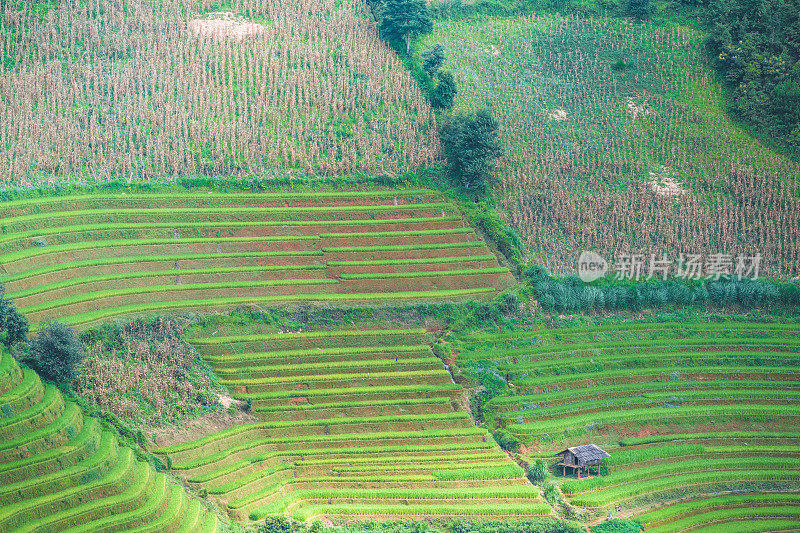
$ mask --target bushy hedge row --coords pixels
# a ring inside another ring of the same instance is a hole
[[[613,281],[600,281],[589,284],[585,283],[576,276],[570,276],[560,279],[550,277],[539,267],[529,267],[526,271],[527,284],[530,288],[533,296],[545,310],[560,312],[615,310],[639,311],[646,308],[657,309],[686,306],[708,306],[723,307],[734,306],[747,310],[778,305],[793,307],[800,305],[800,284],[748,279],[731,276],[724,276],[716,280],[654,280],[639,282]]]

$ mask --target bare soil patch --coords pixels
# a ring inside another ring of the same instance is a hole
[[[562,122],[567,120],[567,112],[562,109],[555,109],[547,113],[548,118],[558,122]]]
[[[664,197],[679,197],[687,194],[686,190],[676,179],[672,170],[662,165],[655,170],[649,172],[649,177],[648,184],[651,189],[656,195]]]
[[[188,23],[188,28],[189,32],[193,37],[232,38],[239,40],[256,36],[263,33],[265,29],[265,25],[250,22],[229,12],[216,12],[210,13],[201,18],[195,18]]]
[[[258,418],[251,414],[242,411],[238,411],[233,415],[227,412],[211,413],[187,422],[184,426],[176,427],[155,428],[146,432],[149,443],[152,447],[164,447],[196,440],[211,434],[244,424],[259,422]]]

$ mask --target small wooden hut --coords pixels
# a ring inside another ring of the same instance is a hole
[[[585,467],[587,473],[589,473],[591,467],[594,466],[598,468],[603,459],[610,457],[610,455],[594,444],[589,444],[568,448],[557,455],[562,455],[562,460],[558,465],[562,466],[564,475],[566,475],[566,468],[570,468],[575,472],[577,477],[580,478],[581,472]]]

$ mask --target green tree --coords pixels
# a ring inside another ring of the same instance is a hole
[[[502,155],[502,146],[498,135],[499,125],[487,110],[482,110],[473,114],[452,116],[442,127],[440,136],[450,176],[464,187],[468,189],[473,188],[479,190],[485,189],[489,184],[488,180],[496,159]]]
[[[433,25],[430,11],[425,0],[386,0],[384,11],[380,26],[380,32],[384,39],[397,49],[401,49],[402,44],[405,44],[406,53],[410,53],[412,39],[417,36],[432,32]]]
[[[626,0],[624,5],[626,13],[631,16],[642,20],[647,19],[653,11],[653,8],[651,0]]]
[[[437,84],[431,93],[430,101],[433,108],[439,110],[452,108],[457,91],[457,89],[452,72],[439,72],[436,76],[437,80]]]
[[[737,115],[755,125],[760,132],[781,143],[796,157],[800,155],[800,38],[800,3],[781,0],[728,0],[708,3],[708,18],[711,28],[707,40],[708,49],[730,92],[732,109]]]
[[[444,52],[444,48],[440,43],[422,52],[422,56],[423,68],[429,77],[433,78],[437,72],[445,62],[446,58]]]
[[[24,341],[27,337],[29,327],[27,318],[19,313],[12,302],[0,296],[0,342],[9,347],[17,342]]]
[[[78,374],[78,366],[85,356],[85,349],[73,329],[61,323],[52,322],[47,325],[31,343],[31,358],[25,361],[44,377],[54,382],[69,384]]]

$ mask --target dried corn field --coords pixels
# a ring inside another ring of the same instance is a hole
[[[116,330],[109,328],[104,339],[87,339],[87,356],[82,363],[81,373],[73,385],[77,392],[103,411],[110,412],[134,425],[154,426],[176,424],[187,417],[192,418],[219,408],[220,386],[212,381],[208,368],[201,363],[198,356],[181,337],[181,329],[175,322],[168,319],[156,319],[151,322],[134,321]]]
[[[422,48],[443,43],[460,89],[455,109],[489,106],[501,121],[507,153],[497,171],[499,179],[495,190],[508,221],[518,229],[538,261],[556,274],[574,272],[579,251],[592,249],[611,259],[630,253],[667,255],[675,260],[680,253],[763,255],[761,275],[794,277],[800,274],[800,167],[741,132],[722,112],[720,90],[707,66],[702,35],[687,29],[644,26],[617,20],[594,21],[545,15],[527,18],[483,21],[479,24],[457,21],[439,23]]]
[[[22,186],[35,181],[121,178],[150,179],[180,175],[251,175],[277,168],[297,168],[320,174],[337,174],[361,171],[393,173],[431,163],[438,152],[435,122],[428,104],[395,55],[378,39],[375,22],[363,0],[235,0],[220,13],[210,0],[64,0],[49,2],[0,1],[0,139],[0,181]]]

